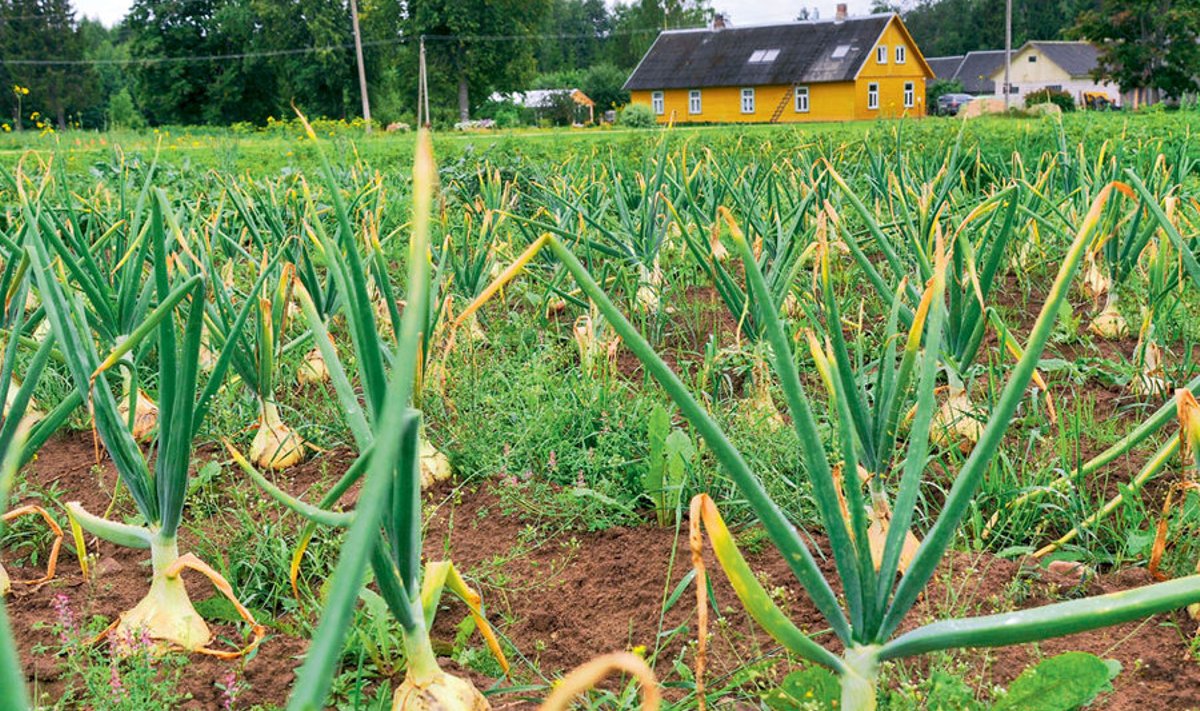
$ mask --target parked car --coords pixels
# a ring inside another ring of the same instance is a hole
[[[974,99],[972,95],[960,93],[952,93],[948,94],[944,94],[937,99],[937,113],[940,115],[947,115],[952,116],[957,114],[960,109]]]

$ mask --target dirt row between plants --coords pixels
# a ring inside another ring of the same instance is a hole
[[[598,654],[613,650],[661,646],[656,669],[664,681],[680,682],[673,663],[691,664],[695,630],[694,590],[690,587],[665,614],[662,604],[690,569],[686,532],[645,525],[594,532],[574,531],[553,537],[527,536],[528,522],[507,513],[492,484],[454,489],[445,486],[427,495],[435,510],[426,540],[427,557],[450,557],[484,594],[490,617],[520,653],[513,666],[521,682],[551,678]],[[1200,667],[1188,652],[1195,625],[1182,612],[1042,643],[964,656],[974,669],[965,678],[1004,685],[1039,656],[1080,649],[1119,660],[1125,668],[1099,707],[1111,709],[1182,709],[1200,706]],[[53,698],[63,690],[59,660],[47,653],[34,653],[35,645],[54,645],[52,631],[37,624],[54,621],[53,601],[61,593],[79,616],[113,616],[136,603],[148,584],[144,553],[94,541],[98,563],[93,581],[85,582],[71,554],[64,552],[56,581],[36,588],[18,585],[7,602],[30,683]],[[1144,569],[1127,569],[1078,585],[1072,579],[1043,571],[1022,571],[1017,563],[985,555],[952,554],[906,626],[944,616],[947,611],[978,615],[1005,607],[1019,588],[1022,607],[1067,597],[1123,590],[1152,582]],[[95,511],[103,511],[111,495],[112,467],[104,461],[99,478],[90,433],[69,433],[54,437],[22,475],[44,488],[56,481],[65,501],[79,499]],[[777,651],[777,645],[745,615],[722,572],[714,572],[714,589],[724,620],[713,623],[709,679],[713,687],[733,671]],[[254,657],[244,662],[239,675],[249,686],[237,705],[284,703],[307,643],[273,629]],[[828,628],[770,544],[747,556],[795,623],[813,633]],[[183,681],[193,699],[187,708],[220,709],[221,693],[214,685],[227,675],[231,663],[194,656]],[[448,646],[465,609],[456,602],[444,604],[435,632],[439,642]],[[280,481],[301,494],[312,484],[315,463]],[[534,705],[519,694],[492,695],[497,708],[526,708]],[[197,601],[213,594],[205,581],[193,580],[188,588]],[[38,571],[9,568],[15,581],[34,576]],[[766,684],[788,670],[781,663],[761,681]],[[218,634],[237,640],[236,629],[217,625]],[[344,467],[344,457],[328,467],[335,474]],[[495,682],[472,673],[484,689]],[[200,535],[222,535],[200,525]],[[679,698],[681,691],[669,688],[668,698]],[[247,482],[231,479],[229,486],[248,486]],[[659,637],[660,631],[678,630],[677,634]]]

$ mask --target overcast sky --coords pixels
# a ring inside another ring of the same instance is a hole
[[[794,20],[801,8],[806,7],[817,10],[821,18],[832,18],[838,0],[712,0],[713,9],[728,14],[734,24],[753,24]],[[130,6],[132,0],[73,0],[79,15],[98,19],[103,23],[110,26],[120,21]],[[870,7],[870,0],[846,0],[851,14],[865,14]]]

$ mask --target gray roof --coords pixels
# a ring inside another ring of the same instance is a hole
[[[1036,41],[1027,43],[1026,47],[1032,46],[1036,48],[1052,61],[1073,77],[1081,77],[1088,76],[1096,68],[1100,52],[1098,48],[1087,42],[1048,42]]]
[[[964,58],[963,54],[945,57],[927,58],[927,61],[936,79],[953,79],[955,76]]]
[[[756,86],[778,84],[834,82],[853,80],[893,15],[879,14],[842,20],[821,20],[762,26],[663,31],[658,37],[625,84],[626,90],[651,90],[724,86]],[[749,61],[765,51],[779,50],[771,61]]]
[[[990,76],[1004,64],[1004,50],[971,51],[965,55],[929,58],[925,59],[938,79],[957,79],[962,83],[964,92],[973,94],[992,93],[996,90]]]

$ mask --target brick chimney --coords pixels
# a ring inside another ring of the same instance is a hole
[[[727,28],[730,24],[727,16],[723,13],[715,13],[712,22],[712,30],[719,30]]]
[[[839,22],[847,19],[848,14],[847,3],[838,3],[836,7],[835,20]]]

